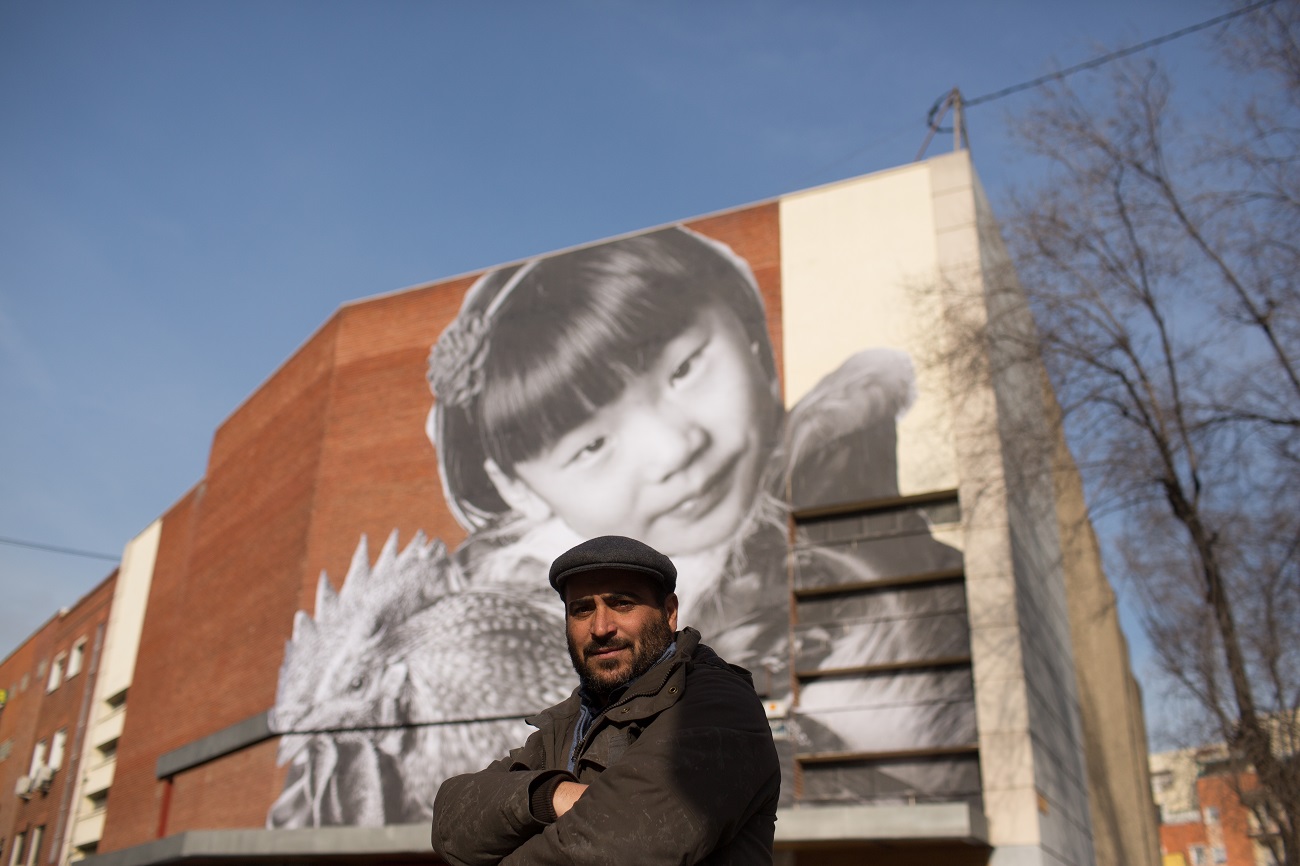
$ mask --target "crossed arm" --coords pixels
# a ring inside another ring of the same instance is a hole
[[[569,811],[587,789],[588,785],[577,782],[564,780],[558,785],[552,798],[552,805],[557,819]]]
[[[579,786],[566,772],[544,769],[540,734],[534,734],[524,746],[480,772],[450,779],[439,790],[434,807],[434,847],[452,866],[521,866],[525,864],[635,864],[696,863],[743,832],[754,835],[754,842],[770,849],[780,775],[769,728],[751,689],[746,696],[726,680],[710,676],[712,690],[692,684],[693,700],[684,700],[655,718],[618,761],[587,786]],[[552,822],[541,821],[529,807],[530,794],[558,774],[565,776],[553,799],[557,818]]]

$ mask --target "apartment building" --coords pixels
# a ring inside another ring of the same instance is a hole
[[[0,663],[0,788],[0,863],[21,866],[61,862],[64,839],[78,810],[77,779],[87,769],[83,763],[95,683],[117,576],[114,572],[73,606],[60,611]]]

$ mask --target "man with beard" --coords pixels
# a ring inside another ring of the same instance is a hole
[[[435,799],[432,842],[437,854],[454,866],[509,864],[771,863],[780,771],[770,729],[748,672],[722,661],[690,627],[677,631],[676,570],[669,558],[640,542],[619,536],[605,536],[582,543],[554,560],[549,580],[564,601],[569,652],[581,684],[567,700],[526,720],[537,728],[523,746],[479,772],[451,778],[442,784]]]

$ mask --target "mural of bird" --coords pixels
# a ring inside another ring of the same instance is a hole
[[[285,788],[268,813],[269,828],[335,825],[376,825],[427,821],[436,789],[447,776],[478,770],[524,740],[530,730],[521,718],[565,698],[575,683],[565,647],[563,609],[548,586],[478,585],[468,582],[443,544],[418,534],[399,555],[395,530],[371,568],[366,538],[362,537],[341,590],[336,595],[325,573],[318,584],[314,618],[299,610],[283,659],[271,728],[281,735],[277,761],[291,765]]]

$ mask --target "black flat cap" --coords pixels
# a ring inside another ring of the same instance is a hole
[[[552,587],[563,596],[563,582],[577,574],[600,570],[628,571],[644,574],[655,579],[667,594],[674,592],[677,578],[676,568],[668,557],[643,543],[627,537],[610,535],[594,538],[572,548],[557,558],[550,567],[549,577]]]

